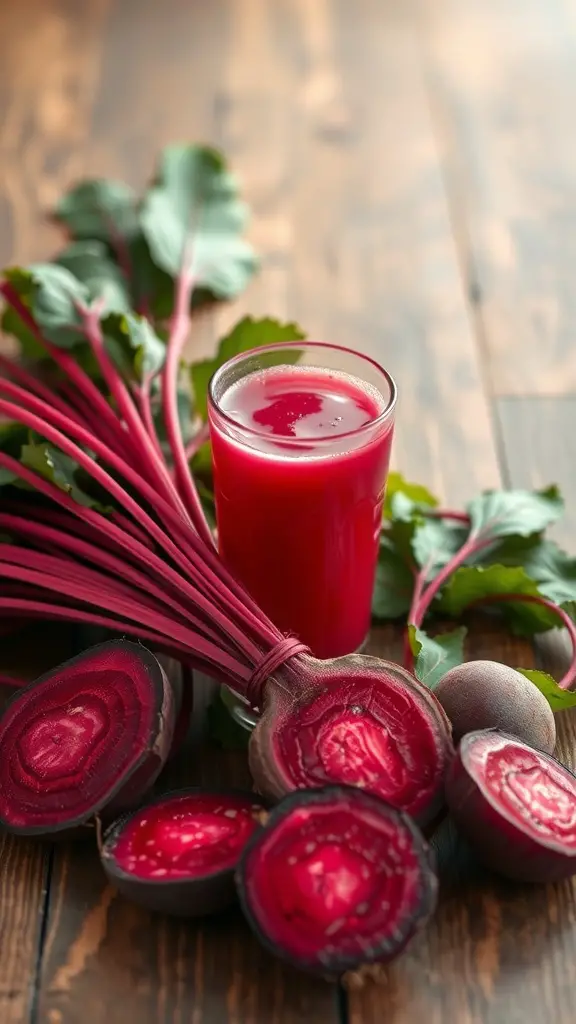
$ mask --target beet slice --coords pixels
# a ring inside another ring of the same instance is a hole
[[[409,672],[397,665],[364,655],[356,655],[319,663],[314,673],[320,684],[299,688],[289,675],[290,666],[266,685],[262,715],[251,737],[249,749],[250,768],[258,791],[271,798],[278,798],[295,789],[320,787],[332,784],[354,785],[381,797],[398,809],[407,812],[421,824],[431,821],[443,805],[445,772],[454,754],[449,720],[435,696]]]
[[[292,793],[273,809],[264,828],[253,835],[244,851],[235,877],[243,910],[254,932],[268,949],[299,968],[326,976],[335,976],[375,963],[386,963],[398,955],[435,909],[438,885],[432,852],[412,819],[380,799],[345,785]]]
[[[550,755],[533,747],[511,735],[497,730],[483,730],[467,734],[462,740],[448,775],[446,788],[449,808],[456,822],[486,865],[499,873],[516,880],[535,882],[547,882],[565,878],[576,873],[576,775]]]
[[[252,794],[239,791],[209,791],[195,788],[173,792],[158,798],[115,823],[105,834],[100,853],[103,866],[109,879],[127,898],[152,910],[185,917],[200,916],[223,909],[235,900],[234,871],[246,842],[259,825],[264,806]]]
[[[174,728],[175,711],[172,689],[157,659],[140,644],[116,640],[94,646],[17,693],[9,702],[0,719],[0,820],[10,832],[26,835],[42,835],[69,829],[88,820],[97,813],[115,814],[137,803],[153,784],[165,762],[170,749]]]

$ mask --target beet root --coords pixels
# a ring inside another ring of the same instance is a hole
[[[454,735],[457,740],[468,732],[489,728],[497,728],[510,734],[549,753],[553,752],[556,739],[556,730],[553,712],[547,700],[532,682],[516,670],[498,662],[483,660],[477,660],[458,665],[443,676],[435,690],[435,694],[451,721]]]
[[[27,835],[46,835],[69,830],[88,821],[96,814],[117,814],[140,801],[156,779],[168,756],[174,729],[175,711],[172,689],[157,659],[141,645],[117,639],[94,647],[48,673],[12,697],[0,719],[0,822],[12,833]]]
[[[511,735],[495,730],[481,730],[463,737],[447,778],[447,801],[454,820],[488,867],[512,879],[531,882],[548,882],[568,877],[576,873],[576,775],[548,754],[526,744]]]
[[[276,955],[302,969],[328,977],[359,969],[364,965],[388,962],[401,952],[418,929],[426,922],[436,906],[437,882],[432,853],[412,820],[380,799],[345,785],[292,793],[273,809],[264,828],[253,835],[242,855],[235,877],[241,904],[250,925],[263,944]]]
[[[246,842],[259,825],[263,807],[252,794],[236,791],[212,791],[189,789],[164,795],[113,824],[104,836],[100,852],[102,864],[110,880],[127,898],[152,910],[185,917],[199,916],[222,910],[235,900],[234,871]]]
[[[295,789],[321,787],[332,784],[352,785],[379,796],[396,808],[410,814],[420,825],[431,821],[443,804],[445,772],[454,753],[450,724],[441,706],[432,693],[410,673],[398,665],[363,655],[354,655],[327,662],[317,662],[313,659],[293,659],[310,666],[315,685],[302,685],[302,669],[291,679],[289,674],[278,674],[265,688],[263,713],[251,737],[249,749],[250,768],[257,790],[269,798],[276,799]]]

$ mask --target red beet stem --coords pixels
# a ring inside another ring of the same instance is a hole
[[[118,438],[118,431],[125,435],[125,445],[132,448],[130,437],[106,400],[97,387],[69,353],[53,344],[43,337],[33,317],[10,284],[4,281],[0,286],[0,292],[8,304],[12,306],[27,327],[53,360],[86,399],[94,412],[97,412],[100,418],[99,434],[103,440],[114,445]],[[136,447],[133,451],[135,458],[140,458]]]
[[[158,437],[152,413],[151,400],[151,391],[152,375],[148,374],[143,379],[141,385],[133,385],[133,391],[143,424],[155,448],[159,458],[163,461],[164,457]]]
[[[50,545],[53,550],[67,550],[84,560],[89,561],[108,570],[113,575],[104,577],[107,582],[112,582],[116,578],[129,581],[137,590],[131,590],[132,595],[153,596],[187,623],[191,623],[209,639],[216,643],[222,643],[221,634],[213,629],[195,613],[195,603],[181,596],[176,600],[152,579],[144,573],[102,548],[70,534],[43,524],[7,514],[0,513],[0,525],[29,537],[40,546]],[[78,567],[77,562],[70,562],[76,576]],[[8,554],[14,550],[14,545],[8,545]],[[28,552],[36,561],[36,553]],[[234,649],[228,647],[230,654]]]
[[[23,598],[18,593],[14,596],[0,596],[0,611],[5,615],[17,615],[21,613],[29,618],[52,619],[83,623],[104,628],[122,634],[136,635],[141,639],[149,640],[157,649],[161,649],[177,658],[190,655],[187,647],[175,640],[170,640],[154,631],[139,627],[130,622],[79,608],[59,604],[54,601],[47,600],[47,595],[37,598]]]
[[[524,602],[536,604],[546,608],[556,615],[569,634],[572,650],[572,655],[570,665],[558,684],[561,689],[572,690],[576,683],[576,625],[566,611],[550,600],[540,595],[533,595],[509,593],[510,594],[500,594],[483,598],[473,603],[477,605],[505,602]]]
[[[148,564],[158,571],[158,580],[162,579],[164,575],[192,596],[199,614],[203,608],[206,612],[207,618],[221,629],[225,635],[231,636],[230,623],[220,608],[204,600],[204,595],[185,578],[181,576],[159,557],[93,510],[80,506],[68,495],[57,487],[36,474],[5,454],[0,452],[0,465],[10,470],[44,494],[94,526],[98,532],[103,532],[118,540],[128,550],[134,553],[139,564]],[[234,628],[233,633],[239,633],[242,642],[236,645],[240,654],[246,657],[246,649],[252,650],[241,631]],[[259,653],[256,649],[256,655],[259,660]]]
[[[194,281],[189,271],[183,266],[178,278],[176,291],[174,312],[171,323],[162,383],[162,395],[164,416],[167,435],[174,462],[177,484],[189,515],[198,533],[208,548],[215,546],[211,530],[205,516],[195,484],[190,474],[180,427],[177,405],[177,382],[180,357],[190,328],[190,319],[189,310]],[[188,258],[185,252],[184,259]]]
[[[77,410],[70,407],[55,391],[51,390],[40,381],[18,364],[6,357],[0,354],[0,368],[16,382],[66,415],[80,423],[80,417]]]
[[[213,592],[215,599],[222,601],[223,583],[199,560],[194,561],[184,555],[172,540],[127,492],[97,463],[63,433],[35,414],[0,399],[0,411],[38,432],[69,455],[118,501],[149,533],[171,558],[186,572],[195,576],[200,587],[196,592],[196,600],[208,616],[212,613],[212,605],[206,593]],[[89,433],[73,424],[64,423],[63,427],[112,465],[120,473],[168,520],[173,520],[177,529],[181,524],[178,514],[136,473]],[[258,654],[258,650],[251,642],[243,629],[223,615],[221,620],[227,623],[226,632],[238,642],[239,648],[253,657]],[[30,406],[41,408],[45,404],[29,395],[27,402]],[[49,418],[56,423],[61,423],[61,414],[54,410]],[[230,595],[230,602],[237,604],[242,615],[244,611],[239,600]]]
[[[185,451],[187,463],[193,458],[205,442],[206,443],[209,439],[209,427],[207,423],[201,426],[190,442],[186,446]]]
[[[140,418],[128,390],[105,349],[97,307],[88,308],[80,307],[79,312],[83,320],[85,335],[91,347],[110,392],[117,404],[122,418],[127,425],[131,437],[144,454],[144,476],[158,487],[168,502],[172,503],[179,510],[184,511],[165,465],[161,459]]]

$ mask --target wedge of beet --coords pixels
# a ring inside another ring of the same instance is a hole
[[[498,730],[483,730],[467,734],[462,740],[447,778],[447,801],[455,821],[486,864],[494,870],[513,879],[532,882],[548,882],[576,875],[576,775],[550,755]]]
[[[333,784],[352,785],[377,795],[424,825],[434,818],[444,801],[444,777],[454,751],[449,720],[433,693],[406,670],[395,664],[364,655],[356,655],[317,664],[306,657],[307,672],[315,678],[315,686],[299,685],[302,673],[298,664],[292,680],[290,663],[265,686],[262,716],[251,737],[249,751],[250,768],[258,791],[268,797],[276,799],[295,789],[320,787]]]
[[[188,789],[162,796],[116,822],[105,834],[100,851],[102,863],[109,879],[127,898],[152,910],[185,917],[199,916],[222,910],[235,900],[234,871],[244,846],[259,824],[264,807],[251,794],[238,791],[209,791],[201,789]]]
[[[268,949],[295,966],[325,976],[336,976],[371,964],[388,962],[401,952],[418,929],[426,922],[436,906],[437,882],[432,853],[412,820],[380,799],[348,786],[335,786],[291,794],[272,810],[264,829],[253,835],[244,851],[235,878],[243,910],[254,932]]]
[[[157,659],[141,645],[119,639],[95,646],[19,691],[9,702],[0,719],[0,822],[12,833],[40,836],[69,829],[86,822],[97,813],[113,815],[138,803],[153,784],[168,757],[174,730],[175,711],[172,689]]]

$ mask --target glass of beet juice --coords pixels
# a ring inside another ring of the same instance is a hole
[[[209,388],[209,408],[219,549],[223,559],[278,628],[301,639],[318,659],[336,657],[359,650],[368,636],[383,503],[393,432],[396,387],[390,375],[371,359],[347,349],[321,343],[295,342],[267,346],[232,358],[214,374]]]

